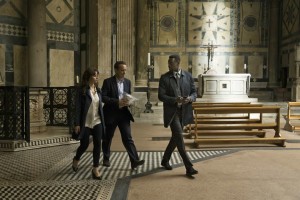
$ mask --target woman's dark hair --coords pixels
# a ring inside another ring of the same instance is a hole
[[[127,65],[125,61],[116,61],[115,65],[114,63],[114,68],[115,70],[118,69],[119,65]]]
[[[97,73],[99,74],[99,73],[98,69],[94,68],[87,68],[84,72],[82,78],[82,86],[84,89],[85,91],[85,89],[89,84],[89,79]],[[98,83],[95,85],[98,90]]]

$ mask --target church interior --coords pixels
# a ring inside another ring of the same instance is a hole
[[[252,200],[298,200],[300,196],[298,188],[300,177],[299,169],[300,129],[300,41],[300,1],[295,0],[76,0],[6,0],[0,2],[0,199],[105,199],[117,200],[184,199],[223,200],[227,199]],[[100,166],[102,180],[93,180],[90,173],[92,149],[92,142],[80,162],[78,172],[74,173],[71,167],[72,160],[79,143],[70,136],[74,121],[74,89],[81,85],[83,72],[90,66],[99,70],[99,86],[102,87],[103,80],[114,75],[114,65],[115,61],[125,61],[127,65],[126,77],[131,81],[132,95],[137,99],[129,108],[135,120],[131,125],[133,138],[140,157],[145,160],[145,164],[132,171],[128,157],[118,129],[113,139],[111,164],[109,168]],[[171,129],[163,127],[163,103],[157,98],[160,76],[168,71],[168,57],[173,54],[177,54],[181,57],[180,68],[192,74],[197,92],[197,101],[193,104],[195,123],[185,127],[183,135],[187,153],[199,173],[192,177],[186,177],[183,163],[178,152],[174,152],[170,161],[174,170],[165,170],[160,164],[165,149],[171,136]]]

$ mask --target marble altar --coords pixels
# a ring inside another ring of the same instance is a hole
[[[250,80],[251,74],[245,73],[241,73],[239,74],[200,74],[198,77],[198,95],[200,96],[199,100],[202,102],[257,102],[257,98],[250,98],[248,97],[250,89]]]

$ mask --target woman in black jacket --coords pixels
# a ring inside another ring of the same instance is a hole
[[[77,150],[74,158],[73,159],[72,168],[76,173],[78,169],[78,164],[81,157],[88,147],[89,145],[89,138],[91,134],[93,137],[93,164],[92,175],[93,179],[101,180],[99,169],[98,170],[100,157],[101,141],[102,137],[105,132],[104,118],[102,106],[101,90],[98,86],[98,79],[99,71],[96,69],[91,69],[89,68],[85,70],[82,79],[82,87],[78,90],[77,95],[76,107],[75,126],[75,133],[80,135],[77,137],[80,141],[80,145]]]

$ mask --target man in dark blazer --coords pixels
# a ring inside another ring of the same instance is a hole
[[[192,102],[195,101],[197,96],[193,78],[189,72],[183,70],[179,68],[180,60],[179,55],[170,55],[168,61],[169,71],[161,76],[159,83],[158,96],[159,100],[163,102],[163,109],[164,125],[166,128],[170,126],[172,134],[170,141],[165,150],[161,164],[164,168],[168,170],[173,170],[169,163],[170,158],[172,153],[175,149],[177,147],[179,153],[184,163],[186,170],[186,175],[191,176],[199,172],[193,168],[193,165],[188,157],[186,152],[182,134],[183,132],[183,126],[184,126],[193,122]]]
[[[126,149],[130,159],[131,164],[131,168],[134,169],[138,166],[144,164],[144,160],[140,160],[131,134],[131,130],[130,121],[134,122],[134,119],[128,107],[130,106],[125,94],[131,94],[131,84],[130,80],[124,77],[126,73],[127,67],[126,63],[123,61],[117,61],[114,65],[115,75],[109,78],[104,80],[102,88],[102,95],[104,104],[103,108],[106,127],[106,134],[102,141],[103,159],[103,166],[110,167],[110,151],[112,139],[113,138],[116,127],[118,127],[120,131],[123,144]]]

